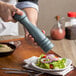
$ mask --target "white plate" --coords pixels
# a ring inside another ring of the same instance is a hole
[[[55,72],[57,72],[62,71],[68,68],[69,68],[72,63],[72,60],[68,59],[66,59],[66,67],[63,69],[44,69],[39,67],[34,63],[32,63],[32,66],[37,69],[43,71],[45,71],[50,72],[48,71],[52,72],[50,71]]]

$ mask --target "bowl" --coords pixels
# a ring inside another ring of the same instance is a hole
[[[0,43],[1,44],[5,45],[11,48],[12,49],[8,51],[4,50],[4,52],[0,51],[0,57],[3,57],[11,55],[15,50],[16,48],[16,46],[10,43]]]

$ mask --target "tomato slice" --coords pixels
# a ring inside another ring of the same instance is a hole
[[[45,55],[41,58],[46,58],[46,55]]]
[[[53,69],[54,68],[53,64],[50,64],[50,69]]]
[[[58,58],[56,55],[55,58]]]

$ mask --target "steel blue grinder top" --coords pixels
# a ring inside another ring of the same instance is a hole
[[[23,24],[23,25],[28,31],[31,36],[32,34],[32,36],[37,43],[43,50],[45,53],[46,53],[54,47],[52,46],[54,46],[48,38],[43,34],[41,30],[32,24],[28,19],[25,13],[21,16],[17,14],[14,15],[14,19],[18,21],[22,24]]]

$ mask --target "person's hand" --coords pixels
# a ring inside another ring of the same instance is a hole
[[[15,6],[8,3],[7,3],[0,1],[0,16],[3,20],[3,21],[7,22],[12,21],[12,22],[16,22],[13,18],[14,14],[16,13],[20,15],[23,15],[23,12],[19,9],[15,7]]]
[[[38,45],[37,44],[32,36],[32,35],[29,34],[27,30],[26,31],[25,38],[29,40],[28,41],[34,44],[34,45]],[[43,34],[45,34],[45,32],[46,31],[42,30]]]

